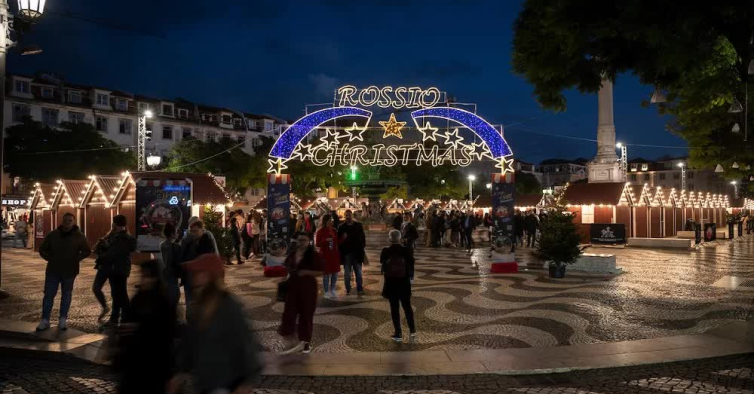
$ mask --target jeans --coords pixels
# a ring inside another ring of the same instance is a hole
[[[180,291],[178,283],[178,278],[172,275],[164,274],[167,295],[171,309],[177,308],[180,297]]]
[[[93,283],[92,290],[97,300],[100,304],[103,309],[107,308],[107,303],[102,289],[104,285],[108,278],[107,274],[102,270],[98,270],[95,276]]]
[[[413,311],[410,302],[410,295],[406,295],[399,297],[390,297],[389,300],[392,320],[394,328],[394,333],[400,336],[402,332],[400,320],[400,309],[399,304],[402,305],[411,334],[412,333],[416,332],[414,321]]]
[[[473,229],[465,229],[464,232],[464,236],[466,240],[466,245],[469,250],[471,250],[474,246],[473,237],[472,239]]]
[[[534,247],[535,245],[535,237],[536,231],[529,231],[531,232],[527,232],[527,247]]]
[[[353,253],[344,256],[344,274],[346,291],[350,293],[351,287],[351,274],[353,270],[356,278],[357,291],[363,291],[362,263],[358,261],[357,255]]]
[[[16,233],[16,239],[20,241],[21,243],[23,248],[25,248],[27,247],[28,235],[27,233]],[[17,244],[14,240],[14,248],[16,244]]]
[[[326,294],[329,291],[335,291],[338,275],[337,271],[336,273],[323,275],[323,288]]]
[[[61,295],[60,312],[59,316],[62,318],[67,318],[72,299],[72,294],[75,276],[69,277],[63,277],[52,274],[46,274],[45,278],[43,304],[42,318],[49,321],[53,307],[53,303],[59,287],[61,287]]]
[[[107,307],[107,303],[102,288],[106,281],[110,283],[112,301],[113,303],[110,322],[114,323],[118,323],[122,314],[126,317],[130,304],[127,291],[127,276],[111,274],[109,275],[104,271],[99,269],[95,277],[92,289],[95,296],[103,309]]]

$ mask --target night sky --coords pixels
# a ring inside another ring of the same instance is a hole
[[[23,57],[12,51],[8,63],[8,71],[28,74],[42,70],[60,74],[70,82],[100,86],[169,99],[177,97],[247,112],[270,113],[293,121],[302,115],[305,103],[331,102],[334,88],[347,84],[363,86],[435,86],[464,102],[478,103],[477,113],[494,124],[508,125],[505,136],[518,158],[535,163],[550,157],[570,158],[595,156],[595,142],[547,136],[553,134],[594,140],[597,126],[597,96],[568,92],[568,111],[560,114],[542,110],[532,96],[532,87],[510,71],[512,26],[520,7],[520,1],[315,0],[295,2],[276,1],[138,0],[121,1],[47,0],[48,14],[24,40],[43,47],[43,54]],[[650,96],[653,88],[640,85],[632,75],[620,75],[615,87],[615,116],[618,142],[683,147],[685,142],[664,130],[665,120],[652,108],[642,108],[639,103]],[[634,147],[629,147],[629,157],[656,158],[665,155],[685,155],[685,149]]]

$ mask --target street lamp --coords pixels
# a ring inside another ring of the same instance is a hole
[[[491,189],[492,187],[492,183],[487,183],[486,186],[487,189]]]
[[[160,165],[161,161],[161,156],[160,156],[153,153],[146,158],[147,164],[148,166],[152,167],[156,167]]]
[[[627,182],[627,146],[623,144],[621,142],[617,142],[615,147],[621,150],[620,163],[620,168],[623,178],[623,182]]]
[[[472,185],[475,180],[476,180],[476,176],[472,174],[467,176],[467,178],[469,182],[469,194],[470,206],[474,205],[473,204],[473,196]]]
[[[151,131],[147,131],[146,126],[146,118],[152,118],[153,114],[151,110],[147,109],[142,112],[138,117],[137,154],[137,166],[139,171],[145,171],[147,163],[146,156],[146,141],[151,140]]]
[[[679,162],[677,165],[681,168],[681,179],[682,183],[681,186],[681,190],[684,191],[686,190],[686,173],[685,166],[683,162]]]
[[[733,185],[734,189],[734,198],[738,199],[738,194],[737,181],[731,181],[730,184]]]

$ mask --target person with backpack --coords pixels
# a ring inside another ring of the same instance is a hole
[[[403,342],[399,306],[403,307],[410,333],[410,338],[415,338],[416,330],[410,301],[411,295],[411,282],[414,276],[414,267],[415,263],[412,249],[401,245],[401,233],[397,230],[390,230],[389,235],[390,246],[383,248],[380,258],[381,271],[384,276],[384,282],[382,296],[389,300],[394,332],[392,339],[396,342]]]
[[[109,311],[102,289],[106,280],[110,284],[112,300],[112,312],[107,326],[118,326],[121,318],[126,318],[130,307],[130,301],[128,295],[127,282],[131,269],[131,255],[136,249],[136,238],[130,235],[127,230],[127,218],[123,215],[115,215],[112,221],[112,229],[106,236],[100,239],[95,247],[95,252],[98,256],[95,263],[96,273],[92,289],[95,296],[101,306],[102,311],[98,320],[102,321]]]
[[[406,212],[404,215],[404,221],[402,225],[401,232],[403,243],[404,245],[413,249],[415,246],[416,241],[419,237],[418,231],[416,227],[412,221],[412,216],[410,212]]]

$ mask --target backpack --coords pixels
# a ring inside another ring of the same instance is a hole
[[[401,255],[393,254],[395,255],[390,256],[384,269],[384,276],[387,278],[406,278],[406,263],[404,257]]]

